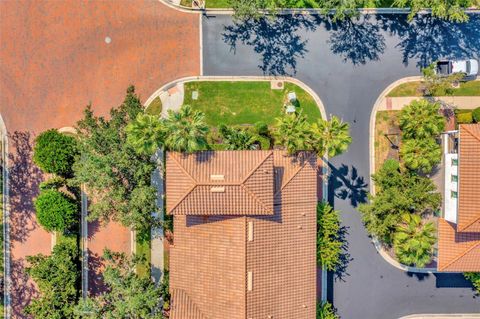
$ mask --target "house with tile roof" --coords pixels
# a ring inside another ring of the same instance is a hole
[[[315,154],[306,152],[291,156],[282,151],[205,151],[192,154],[167,153],[166,164],[166,189],[167,213],[174,216],[174,241],[170,251],[170,269],[171,319],[201,319],[314,318],[316,309],[316,216],[317,194],[317,160]]]
[[[458,131],[447,132],[444,136],[445,187],[444,191],[443,218],[439,218],[438,233],[438,270],[450,272],[480,272],[480,124],[460,124]]]

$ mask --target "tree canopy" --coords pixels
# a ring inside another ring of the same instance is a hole
[[[256,136],[248,131],[242,129],[230,128],[225,125],[220,125],[219,131],[223,139],[223,143],[227,145],[227,150],[250,150],[255,149],[255,142],[257,141]]]
[[[339,236],[340,228],[340,220],[338,211],[336,211],[327,203],[318,203],[317,210],[317,263],[329,271],[334,271],[339,263],[343,244]]]
[[[317,152],[320,157],[327,153],[329,157],[334,157],[346,151],[353,140],[349,134],[349,124],[341,120],[335,116],[331,116],[330,120],[320,119],[315,123],[312,124],[311,129],[313,147]]]
[[[425,173],[432,171],[433,167],[441,162],[441,157],[442,153],[441,146],[433,139],[423,139],[419,140],[409,139],[402,143],[400,150],[400,155],[405,165],[408,169],[421,171]]]
[[[160,222],[150,214],[156,209],[155,201],[156,191],[151,185],[151,175],[156,165],[150,161],[150,156],[138,153],[127,140],[126,126],[131,122],[144,110],[133,86],[128,88],[124,102],[117,108],[111,108],[109,119],[102,117],[95,116],[90,106],[85,109],[84,118],[77,123],[79,142],[79,147],[81,155],[74,165],[75,183],[85,185],[86,191],[91,201],[89,219],[101,219],[107,221],[111,219],[120,221],[123,225],[137,229],[144,229]]]
[[[420,215],[433,212],[439,208],[441,203],[441,197],[432,181],[413,172],[406,170],[401,170],[399,163],[393,160],[387,160],[377,173],[372,176],[376,186],[376,195],[369,195],[370,203],[361,204],[359,209],[368,232],[388,244],[392,244],[394,234],[403,214],[407,213]]]
[[[113,252],[105,249],[104,258],[106,262],[106,267],[103,273],[103,280],[108,289],[105,293],[95,297],[89,297],[84,301],[80,302],[76,309],[76,313],[80,318],[97,319],[131,318],[144,319],[162,319],[161,306],[161,288],[155,286],[153,282],[148,278],[141,278],[135,273],[136,257],[128,258],[125,254]]]
[[[62,232],[71,228],[78,223],[79,217],[79,205],[73,198],[60,191],[53,189],[47,189],[49,190],[42,191],[39,196],[35,199],[34,204],[36,211],[37,221],[48,231],[57,231]]]
[[[68,177],[72,175],[72,168],[77,152],[76,141],[74,137],[63,134],[54,129],[50,129],[40,134],[35,140],[33,159],[36,165],[42,169],[45,173],[53,173],[64,177]]]
[[[415,100],[401,110],[399,120],[400,127],[402,131],[402,138],[407,139],[419,139],[430,138],[439,134],[445,129],[445,118],[439,113],[440,109],[440,104],[436,103],[432,103],[424,99],[420,100]]]
[[[135,119],[128,124],[126,128],[127,138],[127,143],[129,143],[138,154],[149,155],[153,155],[158,149],[164,145],[165,135],[165,128],[160,118],[156,116],[142,113],[138,113]]]
[[[38,297],[33,299],[29,305],[24,309],[27,314],[32,315],[36,318],[55,319],[74,319],[74,308],[79,298],[80,294],[78,289],[80,277],[80,268],[78,262],[78,249],[74,242],[70,241],[65,241],[54,246],[51,256],[40,255],[26,257],[30,265],[26,270],[37,285],[40,293]]]
[[[286,115],[276,119],[275,130],[274,132],[276,143],[284,146],[289,154],[293,154],[299,151],[307,150],[311,150],[310,142],[311,138],[309,130],[310,128],[305,116],[300,113],[296,114]]]

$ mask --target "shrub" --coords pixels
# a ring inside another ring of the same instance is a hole
[[[466,272],[468,273],[464,273],[465,278],[471,281],[477,293],[480,294],[480,272]]]
[[[57,190],[64,186],[66,182],[66,181],[63,177],[55,176],[48,180],[41,182],[39,186],[40,191],[52,190]]]
[[[472,112],[467,112],[463,113],[456,113],[457,123],[462,124],[468,124],[473,123],[473,119]]]
[[[79,207],[73,198],[57,190],[50,189],[42,192],[37,198],[34,203],[39,224],[43,226],[48,231],[64,231],[72,227],[77,223]]]
[[[40,134],[35,140],[34,152],[33,159],[36,165],[42,169],[45,173],[54,173],[61,176],[68,177],[72,175],[72,167],[76,154],[77,154],[76,141],[74,137],[65,135],[59,132],[55,129],[51,129]]]
[[[270,134],[269,129],[267,124],[263,122],[258,122],[254,124],[255,130],[258,135],[267,136]]]
[[[476,107],[478,108],[474,109],[472,113],[473,119],[476,123],[480,123],[480,107]]]
[[[321,303],[317,303],[317,310],[316,319],[337,319],[339,318],[337,314],[335,309],[331,303],[327,302],[323,302]]]

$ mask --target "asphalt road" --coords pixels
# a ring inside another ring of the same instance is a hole
[[[343,319],[391,319],[415,313],[480,313],[480,298],[474,298],[474,293],[460,274],[418,275],[403,272],[386,263],[372,245],[361,222],[356,206],[365,200],[369,188],[368,135],[371,110],[378,95],[391,83],[405,76],[420,75],[420,67],[442,57],[480,57],[480,16],[471,16],[470,22],[460,25],[437,21],[428,16],[422,16],[409,24],[403,15],[378,15],[361,18],[360,23],[345,22],[340,25],[315,17],[295,16],[280,17],[276,20],[234,24],[229,16],[203,16],[203,51],[204,75],[289,75],[298,78],[317,92],[326,107],[327,114],[335,114],[350,123],[353,142],[348,152],[334,159],[331,164],[333,176],[330,182],[330,198],[337,209],[342,211],[343,224],[346,228],[350,255],[347,260],[344,271],[336,276],[329,294]]]

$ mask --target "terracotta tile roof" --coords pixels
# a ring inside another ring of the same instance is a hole
[[[238,153],[226,151],[208,151],[187,155],[176,153],[167,153],[167,180],[175,181],[167,184],[166,194],[167,202],[167,213],[174,215],[260,215],[273,214],[273,199],[272,194],[274,185],[273,156],[273,151],[243,151]]]
[[[480,232],[457,232],[457,228],[456,225],[447,221],[442,218],[439,218],[438,225],[438,271],[465,272],[471,271],[476,272],[480,272]]]
[[[469,124],[467,125],[460,125],[459,130],[459,170],[458,213],[458,231],[463,232],[480,232],[480,124]]]
[[[291,319],[315,317],[316,295],[316,214],[317,192],[317,164],[315,155],[307,153],[300,154],[296,157],[287,156],[283,152],[275,151],[260,156],[272,157],[275,184],[269,191],[271,200],[276,199],[272,215],[252,215],[245,212],[243,216],[233,216],[219,215],[210,216],[174,215],[175,238],[170,258],[170,287],[172,294],[172,319],[221,319],[278,318]],[[259,162],[257,153],[265,153],[258,151],[231,151],[225,157],[230,158],[231,168],[235,169],[237,155],[245,162]],[[172,166],[167,160],[167,188],[182,189],[181,181],[168,179],[169,170]],[[249,170],[255,170],[256,164],[251,164]],[[211,201],[208,196],[202,200]],[[220,204],[213,201],[212,206]]]

